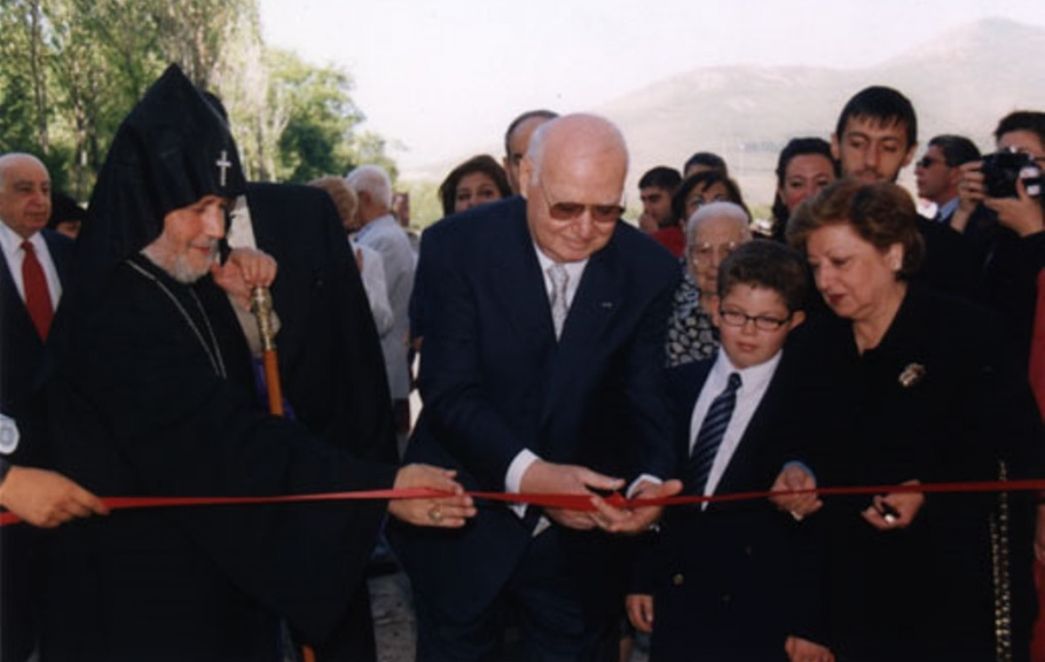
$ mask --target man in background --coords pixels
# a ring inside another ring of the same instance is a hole
[[[512,191],[516,194],[520,193],[519,180],[519,170],[520,164],[527,150],[531,136],[538,126],[559,116],[551,110],[538,109],[524,112],[515,118],[510,124],[505,134],[505,156],[503,161]]]
[[[357,214],[361,227],[356,237],[359,244],[369,247],[380,253],[385,272],[388,300],[395,318],[391,329],[380,337],[395,419],[395,426],[399,442],[399,450],[401,456],[410,426],[409,400],[410,374],[407,356],[409,337],[409,304],[414,282],[415,260],[408,236],[391,212],[392,188],[388,173],[378,165],[361,165],[346,175],[346,181],[359,198]]]
[[[949,225],[951,218],[957,209],[959,201],[958,188],[962,175],[961,166],[966,163],[979,160],[980,152],[973,142],[964,136],[954,135],[939,135],[930,140],[926,151],[922,158],[917,162],[915,171],[918,196],[935,204],[937,208],[932,221]]]
[[[675,217],[672,207],[672,199],[683,179],[676,169],[664,166],[657,166],[646,172],[639,180],[640,197],[643,207],[643,216],[653,221],[658,229],[651,234],[655,239],[671,252],[674,257],[681,257],[685,246],[685,239],[679,219]]]

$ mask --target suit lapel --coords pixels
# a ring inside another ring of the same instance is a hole
[[[509,229],[513,234],[512,240],[503,242],[505,249],[494,264],[491,277],[495,294],[512,325],[517,331],[522,342],[537,349],[554,342],[554,330],[547,292],[536,254],[536,249],[526,224],[524,201],[514,210]]]
[[[694,408],[716,359],[712,357],[707,359],[682,365],[668,371],[668,380],[670,393],[675,406],[676,432],[676,448],[679,461],[676,473],[680,475],[690,454],[690,445],[692,441],[691,425]]]
[[[23,327],[27,330],[32,329],[34,335],[36,335],[35,327],[32,326],[32,322],[25,307],[24,302],[18,292],[16,287],[3,251],[0,251],[0,305],[8,324],[14,330],[16,322],[19,328]]]

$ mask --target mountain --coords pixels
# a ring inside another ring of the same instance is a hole
[[[679,168],[693,151],[714,151],[725,158],[750,204],[770,204],[775,184],[773,172],[779,151],[790,137],[807,136],[831,137],[838,114],[848,98],[866,86],[880,84],[894,87],[912,99],[919,118],[919,139],[923,144],[934,135],[953,132],[969,136],[985,151],[993,148],[992,130],[1000,118],[1014,109],[1045,109],[1045,66],[1040,65],[1045,48],[1045,29],[1003,19],[985,19],[937,35],[897,56],[859,70],[804,66],[778,67],[743,65],[700,68],[655,82],[593,110],[617,122],[627,139],[632,157],[627,192],[633,207],[639,203],[635,184],[644,171],[659,164]],[[460,160],[423,169],[430,178],[439,181]],[[908,168],[900,180],[913,188],[913,167]],[[501,150],[491,144],[492,154]]]
[[[999,118],[1018,108],[1045,109],[1045,67],[1038,65],[1045,50],[1045,29],[999,19],[986,19],[942,34],[896,57],[864,69],[740,66],[701,68],[655,83],[613,101],[598,110],[619,124],[632,150],[632,175],[628,191],[647,168],[662,164],[679,167],[691,153],[702,149],[719,153],[735,171],[746,197],[755,204],[772,201],[776,157],[787,140],[800,135],[829,138],[843,104],[858,90],[875,83],[895,87],[911,99],[919,118],[919,139],[923,144],[935,134],[957,133],[969,136],[983,149],[993,149],[992,131]],[[906,179],[913,181],[913,168],[906,169]]]

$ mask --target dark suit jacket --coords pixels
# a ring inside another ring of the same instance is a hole
[[[38,335],[12,279],[9,267],[4,256],[0,251],[0,410],[16,419],[25,410],[30,394],[38,380],[38,373],[44,362],[44,344]],[[68,271],[72,258],[73,242],[63,235],[45,229],[40,232],[46,242],[61,282],[67,286]]]
[[[630,480],[645,472],[665,477],[674,467],[663,382],[663,340],[672,292],[679,276],[677,264],[661,247],[621,221],[606,246],[590,257],[570,309],[560,342],[556,342],[546,290],[521,198],[510,198],[440,222],[424,234],[419,269],[424,279],[425,340],[422,352],[420,386],[425,405],[405,459],[455,468],[466,487],[503,491],[508,465],[524,447],[551,462],[579,464]],[[531,507],[524,521],[502,505],[488,505],[460,532],[397,528],[399,550],[415,587],[447,620],[472,619],[490,605],[527,548],[539,512]],[[596,610],[613,610],[620,602],[607,603],[604,597],[618,589],[619,570],[613,558],[616,542],[598,533],[578,534],[555,526],[543,535],[561,536],[564,552]]]
[[[0,251],[0,410],[17,421],[23,438],[12,459],[19,464],[40,464],[43,460],[44,451],[30,439],[32,396],[39,386],[45,366],[45,344],[40,338],[17,291],[4,255]],[[10,527],[0,530],[0,585],[4,586],[0,594],[0,660],[19,660],[27,656],[33,644],[36,628],[33,602],[38,589],[34,575],[36,560],[34,549],[36,533],[27,527]],[[63,286],[68,284],[67,276],[72,257],[73,242],[60,234],[44,229],[42,233]]]
[[[656,618],[651,652],[657,660],[728,659],[785,659],[783,648],[788,633],[814,640],[820,639],[818,523],[815,516],[799,524],[765,500],[709,504],[707,508],[691,507],[667,509],[659,535],[651,535],[637,558],[634,592],[654,594]],[[786,462],[811,456],[824,433],[814,415],[823,383],[809,377],[810,367],[790,348],[785,352],[714,493],[725,494],[768,489]],[[716,358],[712,358],[668,371],[675,421],[677,456],[688,457],[691,413]]]

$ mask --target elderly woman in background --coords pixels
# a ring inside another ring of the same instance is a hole
[[[352,248],[379,336],[386,334],[394,325],[394,317],[388,298],[384,267],[380,253],[366,246],[359,244],[349,237],[360,229],[360,222],[357,216],[358,199],[354,189],[349,186],[343,177],[325,176],[309,182],[309,185],[326,191],[332,198],[345,231],[349,234],[348,240]]]
[[[472,207],[511,196],[512,192],[505,172],[501,165],[489,155],[477,155],[454,168],[438,188],[445,216],[464,211]]]
[[[923,249],[914,202],[906,191],[891,183],[866,184],[841,179],[801,205],[787,227],[787,240],[805,253],[824,301],[832,313],[807,326],[814,355],[808,369],[823,370],[836,395],[822,405],[823,417],[809,425],[836,425],[835,444],[806,458],[820,484],[889,485],[992,479],[1000,460],[1008,461],[1011,475],[1042,476],[1041,425],[1024,379],[1002,355],[1003,345],[987,314],[970,304],[939,295],[908,280],[921,264]],[[1009,494],[1007,520],[1015,541],[1009,549],[1001,538],[992,550],[991,514],[993,501],[990,495],[896,493],[826,500],[822,516],[829,540],[826,585],[832,649],[845,660],[995,660],[995,597],[1010,603],[1014,659],[1026,658],[1030,613],[1021,611],[1033,589],[1030,577],[1034,505],[1029,497]],[[1011,572],[1011,597],[992,592],[992,559],[998,570]]]
[[[781,151],[776,168],[777,186],[774,202],[772,209],[773,221],[770,237],[782,241],[784,240],[785,228],[788,220],[802,202],[816,194],[839,177],[838,166],[831,153],[830,144],[825,140],[814,137],[792,138]]]
[[[741,244],[752,238],[748,228],[749,217],[744,208],[734,202],[718,201],[703,205],[690,216],[686,228],[686,273],[675,294],[672,313],[669,319],[666,350],[668,367],[680,365],[712,356],[718,345],[717,336],[711,321],[711,305],[716,296],[718,271],[721,261]]]

